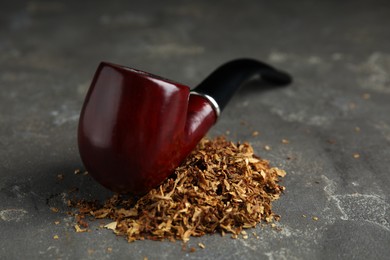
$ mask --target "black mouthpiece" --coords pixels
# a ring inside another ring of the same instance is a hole
[[[237,90],[243,85],[255,76],[260,76],[262,80],[272,85],[278,86],[289,85],[292,81],[292,77],[288,74],[282,71],[277,70],[269,65],[259,61],[251,59],[237,59],[224,64],[218,68],[194,89],[195,92],[208,95],[215,99],[221,110],[221,112]]]

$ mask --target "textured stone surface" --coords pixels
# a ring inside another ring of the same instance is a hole
[[[357,1],[138,1],[116,1],[109,4],[104,1],[23,1],[1,2],[0,10],[0,258],[5,259],[144,259],[168,259],[177,258],[200,259],[364,259],[368,258],[385,259],[390,255],[390,171],[390,29],[390,4],[386,1]],[[222,63],[236,57],[251,57],[266,61],[293,74],[295,81],[291,87],[262,91],[260,83],[250,83],[233,99],[209,135],[213,136],[230,131],[229,139],[250,141],[259,155],[286,170],[288,174],[283,183],[287,188],[286,194],[275,204],[275,211],[282,215],[279,232],[267,227],[253,230],[261,237],[235,240],[217,235],[190,239],[189,248],[203,242],[207,247],[190,254],[181,250],[181,243],[141,241],[130,244],[93,224],[91,233],[74,233],[73,219],[66,214],[69,189],[79,187],[78,197],[103,199],[111,194],[87,176],[73,175],[74,169],[83,168],[77,152],[76,133],[78,116],[86,90],[99,61],[106,60],[144,70],[194,86]],[[53,213],[49,207],[59,207],[60,213]],[[272,148],[269,152],[262,148],[267,144]],[[288,139],[290,144],[282,144],[281,139]],[[61,182],[57,177],[58,173],[65,176]],[[260,131],[258,136],[252,136],[252,131]]]

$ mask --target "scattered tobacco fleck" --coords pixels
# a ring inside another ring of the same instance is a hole
[[[59,209],[55,207],[50,207],[50,210],[55,213],[58,213],[59,211]]]
[[[243,229],[254,227],[262,221],[268,222],[277,221],[281,218],[272,212],[272,201],[277,200],[285,188],[278,184],[280,178],[286,175],[285,171],[274,167],[270,167],[269,162],[256,156],[251,145],[247,143],[237,144],[228,141],[223,137],[218,137],[213,140],[203,139],[180,167],[176,169],[174,174],[157,188],[154,189],[136,201],[131,198],[116,194],[100,206],[95,202],[77,201],[72,204],[79,210],[75,217],[79,225],[85,227],[81,221],[87,216],[91,216],[95,219],[109,219],[113,221],[103,227],[113,230],[115,234],[126,237],[129,242],[146,239],[157,240],[167,239],[173,241],[178,239],[187,242],[191,236],[201,236],[205,234],[218,232],[222,234],[231,233],[233,238],[237,238],[240,233],[249,238]],[[198,243],[199,247],[204,248],[204,244]]]
[[[288,144],[291,142],[287,139],[282,139],[282,143],[284,144]]]
[[[76,232],[79,233],[86,232],[89,230],[85,229],[79,228],[81,227],[77,224],[74,226]]]
[[[368,93],[363,93],[362,96],[362,98],[366,100],[370,99],[371,95]]]

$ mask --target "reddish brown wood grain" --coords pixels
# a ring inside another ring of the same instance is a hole
[[[79,151],[83,162],[88,172],[99,182],[104,186],[114,191],[123,193],[142,194],[155,187],[168,177],[181,163],[216,121],[216,116],[212,107],[206,99],[200,96],[190,94],[190,87],[140,71],[104,62],[99,66],[86,97],[82,110],[79,123],[78,136]]]

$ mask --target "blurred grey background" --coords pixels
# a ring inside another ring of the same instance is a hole
[[[0,7],[0,259],[157,259],[387,259],[390,254],[389,190],[390,124],[390,3],[386,1],[248,1],[3,1]],[[253,82],[240,91],[228,106],[209,135],[227,134],[232,141],[250,141],[259,155],[287,172],[283,182],[287,191],[274,205],[274,210],[283,217],[278,224],[282,231],[260,226],[253,230],[261,238],[233,239],[216,234],[191,239],[188,246],[198,248],[193,254],[182,250],[182,243],[141,241],[130,244],[110,231],[98,227],[100,222],[91,223],[91,233],[74,232],[74,219],[68,215],[66,202],[71,196],[102,200],[112,194],[87,176],[73,174],[75,169],[83,169],[77,150],[76,133],[78,118],[84,97],[98,63],[104,60],[144,70],[194,87],[218,66],[239,56],[259,59],[291,73],[295,82],[289,87],[263,91],[259,83]],[[207,246],[202,250],[196,246],[200,241]],[[59,213],[52,212],[52,207],[59,208]],[[263,148],[267,145],[272,148],[268,151]],[[253,137],[254,130],[261,134]],[[286,138],[289,144],[281,143]]]

